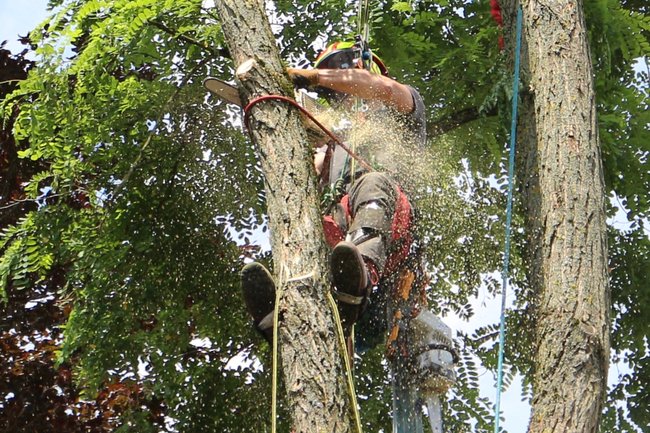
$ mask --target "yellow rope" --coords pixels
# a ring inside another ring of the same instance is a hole
[[[360,415],[358,409],[353,373],[340,317],[336,303],[330,291],[327,291],[326,296],[334,316],[336,326],[339,345],[343,357],[347,386],[350,397],[353,415],[357,433],[362,433],[362,429]],[[276,295],[273,322],[272,361],[272,413],[271,432],[276,433],[277,429],[277,388],[278,366],[278,341],[279,307],[281,292],[278,288]]]
[[[277,370],[278,364],[277,360],[278,354],[278,334],[279,312],[279,308],[281,291],[278,287],[276,291],[276,295],[274,311],[273,324],[272,358],[272,403],[271,401],[272,409],[271,432],[276,433],[277,409]]]
[[[339,347],[342,352],[347,382],[348,390],[350,397],[353,415],[356,427],[358,433],[362,433],[362,429],[360,417],[357,404],[356,393],[354,385],[354,379],[351,365],[351,361],[348,353],[341,321],[336,303],[330,291],[328,291],[326,295],[334,316],[339,342]]]

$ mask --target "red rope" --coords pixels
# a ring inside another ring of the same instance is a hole
[[[297,108],[338,145],[342,148],[353,158],[359,162],[362,167],[369,171],[373,171],[372,167],[363,159],[355,153],[335,135],[312,115],[312,114],[299,104],[295,100],[285,96],[277,95],[265,95],[252,99],[244,108],[244,124],[248,127],[250,109],[255,105],[261,102],[270,100],[283,101]]]
[[[492,16],[496,22],[499,27],[503,27],[503,19],[502,17],[500,5],[499,6],[498,0],[490,0],[491,12]]]
[[[498,0],[490,0],[491,14],[493,18],[497,24],[500,30],[503,26],[503,19],[501,9]],[[500,50],[504,50],[504,42],[503,35],[499,35],[498,44]]]

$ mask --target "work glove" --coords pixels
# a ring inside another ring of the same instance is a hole
[[[290,79],[296,88],[302,88],[312,90],[318,87],[318,69],[305,69],[287,68],[287,72]]]

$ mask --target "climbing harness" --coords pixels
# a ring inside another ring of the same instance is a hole
[[[499,433],[500,411],[500,405],[503,377],[503,368],[505,337],[505,319],[506,301],[509,273],[510,246],[512,215],[512,210],[514,178],[515,153],[518,98],[521,42],[522,20],[522,10],[519,6],[517,11],[516,32],[516,40],[512,103],[512,113],[510,139],[508,180],[508,189],[506,217],[504,257],[502,276],[502,292],[499,335],[499,343],[496,392],[494,433]]]

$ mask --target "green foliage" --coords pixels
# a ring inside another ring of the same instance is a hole
[[[624,364],[625,368],[618,370],[618,382],[609,393],[607,407],[603,424],[603,432],[637,432],[635,426],[647,426],[650,422],[650,417],[647,410],[650,399],[650,391],[647,387],[650,383],[647,347],[647,311],[645,307],[650,301],[650,294],[645,283],[645,276],[650,266],[650,240],[647,234],[647,227],[642,224],[635,224],[628,230],[622,232],[611,230],[609,240],[614,247],[610,252],[612,271],[612,285],[620,289],[612,292],[612,302],[615,313],[612,326],[612,348],[616,351],[615,362]]]
[[[609,238],[613,318],[612,345],[614,352],[612,368],[618,370],[618,363],[624,365],[617,382],[610,390],[601,430],[608,432],[634,432],[650,423],[647,410],[650,394],[646,385],[649,381],[647,374],[647,324],[640,311],[648,305],[647,291],[642,282],[647,280],[650,267],[648,256],[648,235],[643,220],[649,213],[650,170],[646,167],[650,148],[648,102],[648,83],[647,56],[649,51],[650,19],[631,2],[601,1],[589,3],[585,11],[590,30],[592,58],[596,72],[596,87],[599,125],[606,184],[615,194],[633,224],[631,230],[620,232],[611,228]],[[612,207],[610,211],[613,216],[616,210]],[[642,64],[634,67],[640,59]]]
[[[647,192],[650,188],[650,173],[647,169],[647,156],[650,151],[650,141],[648,135],[648,125],[650,121],[648,106],[648,72],[646,63],[644,73],[634,68],[634,63],[650,53],[650,18],[632,10],[626,10],[616,1],[602,0],[593,3],[592,7],[586,9],[587,19],[590,26],[590,35],[594,65],[597,72],[595,85],[598,98],[599,121],[602,150],[607,186],[622,198],[622,203],[630,212],[630,219],[636,216],[647,217],[649,204]]]
[[[53,254],[52,243],[57,241],[57,234],[43,233],[41,224],[41,215],[32,212],[16,226],[4,230],[3,238],[0,244],[0,249],[7,247],[5,253],[0,260],[0,284],[4,294],[11,276],[11,284],[14,289],[19,290],[25,289],[44,280],[53,263]]]

